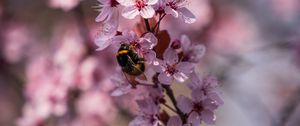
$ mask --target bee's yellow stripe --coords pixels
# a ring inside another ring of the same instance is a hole
[[[128,50],[122,50],[117,53],[119,54],[124,54],[128,53]]]

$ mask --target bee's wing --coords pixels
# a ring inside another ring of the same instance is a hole
[[[142,74],[137,77],[138,79],[143,80],[147,80],[147,78],[141,69],[137,67],[136,66],[136,65],[131,58],[132,57],[127,56],[131,65],[134,67],[135,67],[135,69],[139,70],[138,71],[142,73]]]

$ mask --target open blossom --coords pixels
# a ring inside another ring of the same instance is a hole
[[[177,98],[178,106],[179,109],[183,112],[187,114],[189,114],[188,121],[188,122],[193,124],[194,125],[199,125],[202,121],[208,124],[214,124],[216,119],[214,112],[218,107],[218,106],[223,105],[223,101],[222,100],[215,91],[216,87],[217,87],[217,83],[216,79],[211,76],[207,76],[207,77],[201,80],[196,74],[194,71],[191,75],[191,78],[192,82],[188,85],[191,89],[192,90],[191,95],[191,99],[187,97],[182,95]]]
[[[171,48],[176,49],[181,49],[182,53],[183,51],[183,56],[182,60],[185,61],[196,63],[198,63],[204,55],[206,50],[204,45],[200,44],[195,45],[191,43],[191,40],[186,35],[182,35],[180,40],[176,40],[171,44]]]
[[[169,14],[177,18],[179,17],[183,19],[185,23],[194,23],[196,20],[196,18],[194,14],[188,10],[185,6],[187,5],[188,1],[186,0],[162,0],[157,3],[159,4],[156,4],[156,11],[160,13],[164,12],[165,14]]]
[[[173,80],[174,79],[178,81],[179,82],[183,82],[187,79],[189,74],[192,73],[192,69],[194,68],[193,64],[188,62],[180,62],[178,56],[178,55],[174,49],[170,48],[166,49],[163,55],[164,60],[156,59],[158,60],[153,63],[153,70],[159,73],[158,78],[159,81],[164,84],[171,84]]]
[[[137,15],[141,15],[144,18],[152,18],[154,16],[155,12],[155,11],[151,5],[157,4],[158,0],[118,0],[118,1],[121,5],[125,6],[125,7],[122,12],[122,16],[126,17],[124,18],[132,19],[136,17]]]
[[[222,99],[221,99],[216,91],[217,86],[218,88],[218,83],[217,79],[213,76],[205,76],[204,78],[200,78],[194,71],[191,75],[191,81],[188,85],[188,86],[194,93],[197,92],[202,92],[204,97],[211,99],[216,102],[216,104],[220,105],[224,104]]]
[[[179,109],[186,114],[189,114],[188,120],[188,124],[189,123],[193,124],[193,126],[197,126],[203,121],[208,124],[214,124],[216,120],[216,117],[214,113],[214,110],[218,108],[218,106],[215,101],[203,97],[203,92],[193,92],[192,95],[192,99],[182,95],[177,98],[178,106]]]

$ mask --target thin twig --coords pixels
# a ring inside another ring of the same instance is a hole
[[[159,29],[159,26],[162,20],[166,15],[167,14],[162,14],[164,15],[160,16],[159,20],[155,25],[152,30],[152,31],[156,31],[154,30],[158,27]]]
[[[165,103],[163,103],[163,105],[175,113],[177,113],[178,114],[176,110],[167,104]]]
[[[186,117],[184,113],[177,107],[177,103],[172,89],[171,89],[169,85],[163,85],[161,86],[165,89],[166,93],[170,99],[176,110],[178,115],[179,115],[185,125],[186,121],[187,123],[186,118]]]
[[[144,20],[146,27],[147,31],[150,32],[151,32],[150,24],[149,23],[148,19],[144,19]]]

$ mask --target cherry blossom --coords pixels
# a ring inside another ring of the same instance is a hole
[[[156,59],[158,60],[153,63],[153,68],[156,72],[160,73],[158,77],[158,79],[161,83],[170,85],[174,79],[179,82],[183,82],[188,79],[189,74],[192,73],[192,69],[194,68],[193,64],[188,62],[179,62],[179,60],[178,55],[174,49],[170,48],[169,48],[164,52],[163,57],[164,60]]]
[[[177,18],[179,17],[183,19],[185,23],[189,23],[187,24],[194,23],[196,20],[196,18],[192,12],[185,7],[187,5],[188,1],[186,0],[166,0],[166,5],[164,9],[164,12],[167,14],[169,14]]]

